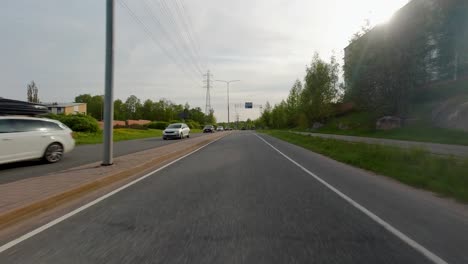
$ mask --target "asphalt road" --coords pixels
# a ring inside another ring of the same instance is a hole
[[[0,253],[0,263],[378,263],[431,263],[429,259],[332,191],[298,166],[277,152],[253,133],[242,132],[232,134],[187,157],[83,211]],[[467,247],[468,243],[468,211],[466,207],[402,185],[386,178],[370,174],[267,136],[262,136],[275,147],[318,176],[438,256],[451,263],[468,263]]]
[[[91,163],[101,161],[102,159],[103,148],[102,144],[95,144],[91,145],[78,145],[72,152],[65,154],[64,159],[58,163],[52,164],[46,164],[40,161],[29,161],[0,165],[0,184],[2,184],[33,177],[39,177],[51,173],[56,172]],[[164,141],[161,137],[157,137],[151,138],[125,141],[122,141],[114,143],[114,155],[115,157],[149,149],[172,143],[178,142],[178,140],[168,140]],[[200,133],[195,134],[190,134],[191,138],[204,135]],[[187,141],[191,139],[183,139]]]

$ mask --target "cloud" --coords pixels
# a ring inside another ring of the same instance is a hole
[[[203,71],[210,69],[216,79],[241,79],[239,83],[231,84],[231,104],[252,101],[257,104],[276,103],[287,96],[289,89],[297,78],[302,79],[306,65],[316,50],[324,57],[329,57],[334,49],[339,56],[349,38],[360,26],[370,11],[383,16],[381,5],[391,5],[385,0],[376,1],[366,0],[348,1],[272,0],[240,1],[221,0],[187,1],[182,0],[189,15],[187,19],[200,46],[200,56],[203,60]],[[76,95],[83,93],[103,94],[104,67],[105,7],[103,1],[87,0],[71,1],[44,0],[40,1],[17,0],[7,2],[0,11],[2,41],[0,45],[1,96],[25,100],[27,83],[34,79],[39,87],[39,96],[44,101],[72,101]],[[199,53],[185,49],[179,38],[188,38],[176,28],[186,27],[175,27],[172,20],[167,17],[160,0],[147,1],[165,28],[161,30],[145,5],[139,0],[125,0],[147,26],[156,42],[151,39],[120,5],[116,6],[115,97],[123,99],[133,94],[143,100],[166,98],[178,103],[204,107],[205,92],[201,76],[187,58],[189,53]],[[212,104],[218,119],[224,121],[227,113],[225,85],[215,82],[212,92]],[[237,109],[244,118],[255,118],[260,111]],[[403,5],[405,0],[392,1],[392,8]],[[164,31],[170,35],[171,40],[167,39]],[[173,1],[165,1],[171,6]]]

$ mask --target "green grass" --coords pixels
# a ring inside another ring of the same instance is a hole
[[[326,139],[301,135],[284,131],[269,130],[261,132],[300,146],[310,150],[330,157],[341,162],[345,163],[390,177],[412,186],[432,191],[442,195],[452,197],[460,201],[468,202],[468,160],[462,160],[451,157],[447,157],[435,156],[422,149],[409,149],[409,150],[388,146],[349,142],[331,139]]]
[[[119,141],[148,138],[155,137],[162,137],[162,130],[154,129],[140,130],[142,129],[120,128],[116,128],[114,131],[113,138],[114,142]],[[80,145],[85,144],[98,144],[103,142],[103,135],[102,131],[98,131],[100,132],[94,133],[74,132],[74,136],[75,138],[76,144]],[[191,129],[189,133],[200,133],[203,131],[200,129]]]
[[[202,131],[202,129],[196,129],[194,128],[190,130],[190,133],[201,133]]]
[[[360,112],[362,113],[354,113],[341,117],[332,119],[324,126],[318,129],[309,132],[357,136],[379,138],[383,138],[437,143],[463,145],[468,145],[468,132],[452,129],[440,128],[432,126],[424,121],[419,121],[413,124],[405,126],[401,128],[386,131],[374,129],[373,119],[369,114]],[[348,126],[347,130],[338,129],[338,123]]]
[[[155,137],[162,137],[162,130],[150,129],[146,130],[123,128],[117,128],[119,129],[114,129],[113,138],[114,141],[122,141],[129,140],[146,138]],[[84,144],[97,144],[103,142],[103,136],[102,131],[98,131],[100,132],[94,133],[74,132],[74,136],[77,144],[79,145]]]

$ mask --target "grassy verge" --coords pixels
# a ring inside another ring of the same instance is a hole
[[[396,147],[348,142],[331,139],[326,139],[295,134],[290,132],[268,130],[270,131],[260,131],[267,134],[332,158],[338,161],[394,178],[401,182],[420,188],[429,190],[442,195],[452,197],[464,202],[468,202],[468,160],[461,160],[450,157],[445,157],[435,156],[424,150],[420,149],[412,149],[408,150],[402,149]]]
[[[118,129],[114,129],[113,137],[114,141],[123,141],[127,140],[147,138],[154,137],[162,137],[162,130],[151,129],[145,130],[121,128]],[[76,141],[76,144],[80,145],[81,144],[97,144],[103,142],[103,138],[102,131],[98,131],[100,132],[94,133],[74,132],[74,136]]]
[[[397,129],[387,131],[377,130],[374,129],[374,122],[370,121],[371,119],[370,115],[366,113],[353,113],[346,116],[333,119],[322,127],[312,131],[306,131],[309,132],[345,135],[378,138],[382,138],[413,141],[439,143],[445,144],[468,145],[468,132],[458,130],[434,127],[422,121],[417,123],[413,124]],[[339,123],[349,128],[345,130],[339,128]],[[301,132],[305,130],[297,130]]]
[[[114,142],[119,141],[148,138],[155,137],[162,137],[162,130],[152,129],[143,130],[139,129],[122,128],[113,129],[115,130],[113,136]],[[103,142],[103,138],[102,131],[98,131],[100,132],[94,133],[74,132],[74,136],[77,144],[79,145],[84,144],[98,144]],[[189,133],[200,133],[203,131],[200,129],[191,129]]]

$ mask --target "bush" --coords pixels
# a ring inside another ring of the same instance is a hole
[[[186,123],[189,127],[191,129],[201,129],[201,125],[197,122],[192,120],[188,120]]]
[[[159,129],[164,130],[169,124],[168,122],[162,121],[154,121],[156,122],[152,122],[146,125],[148,128],[155,129]]]
[[[76,132],[91,132],[93,133],[98,131],[99,130],[99,126],[97,120],[92,117],[88,115],[83,115],[79,114],[73,115],[60,115],[50,114],[45,117],[57,120],[63,123],[67,126],[72,130]]]

